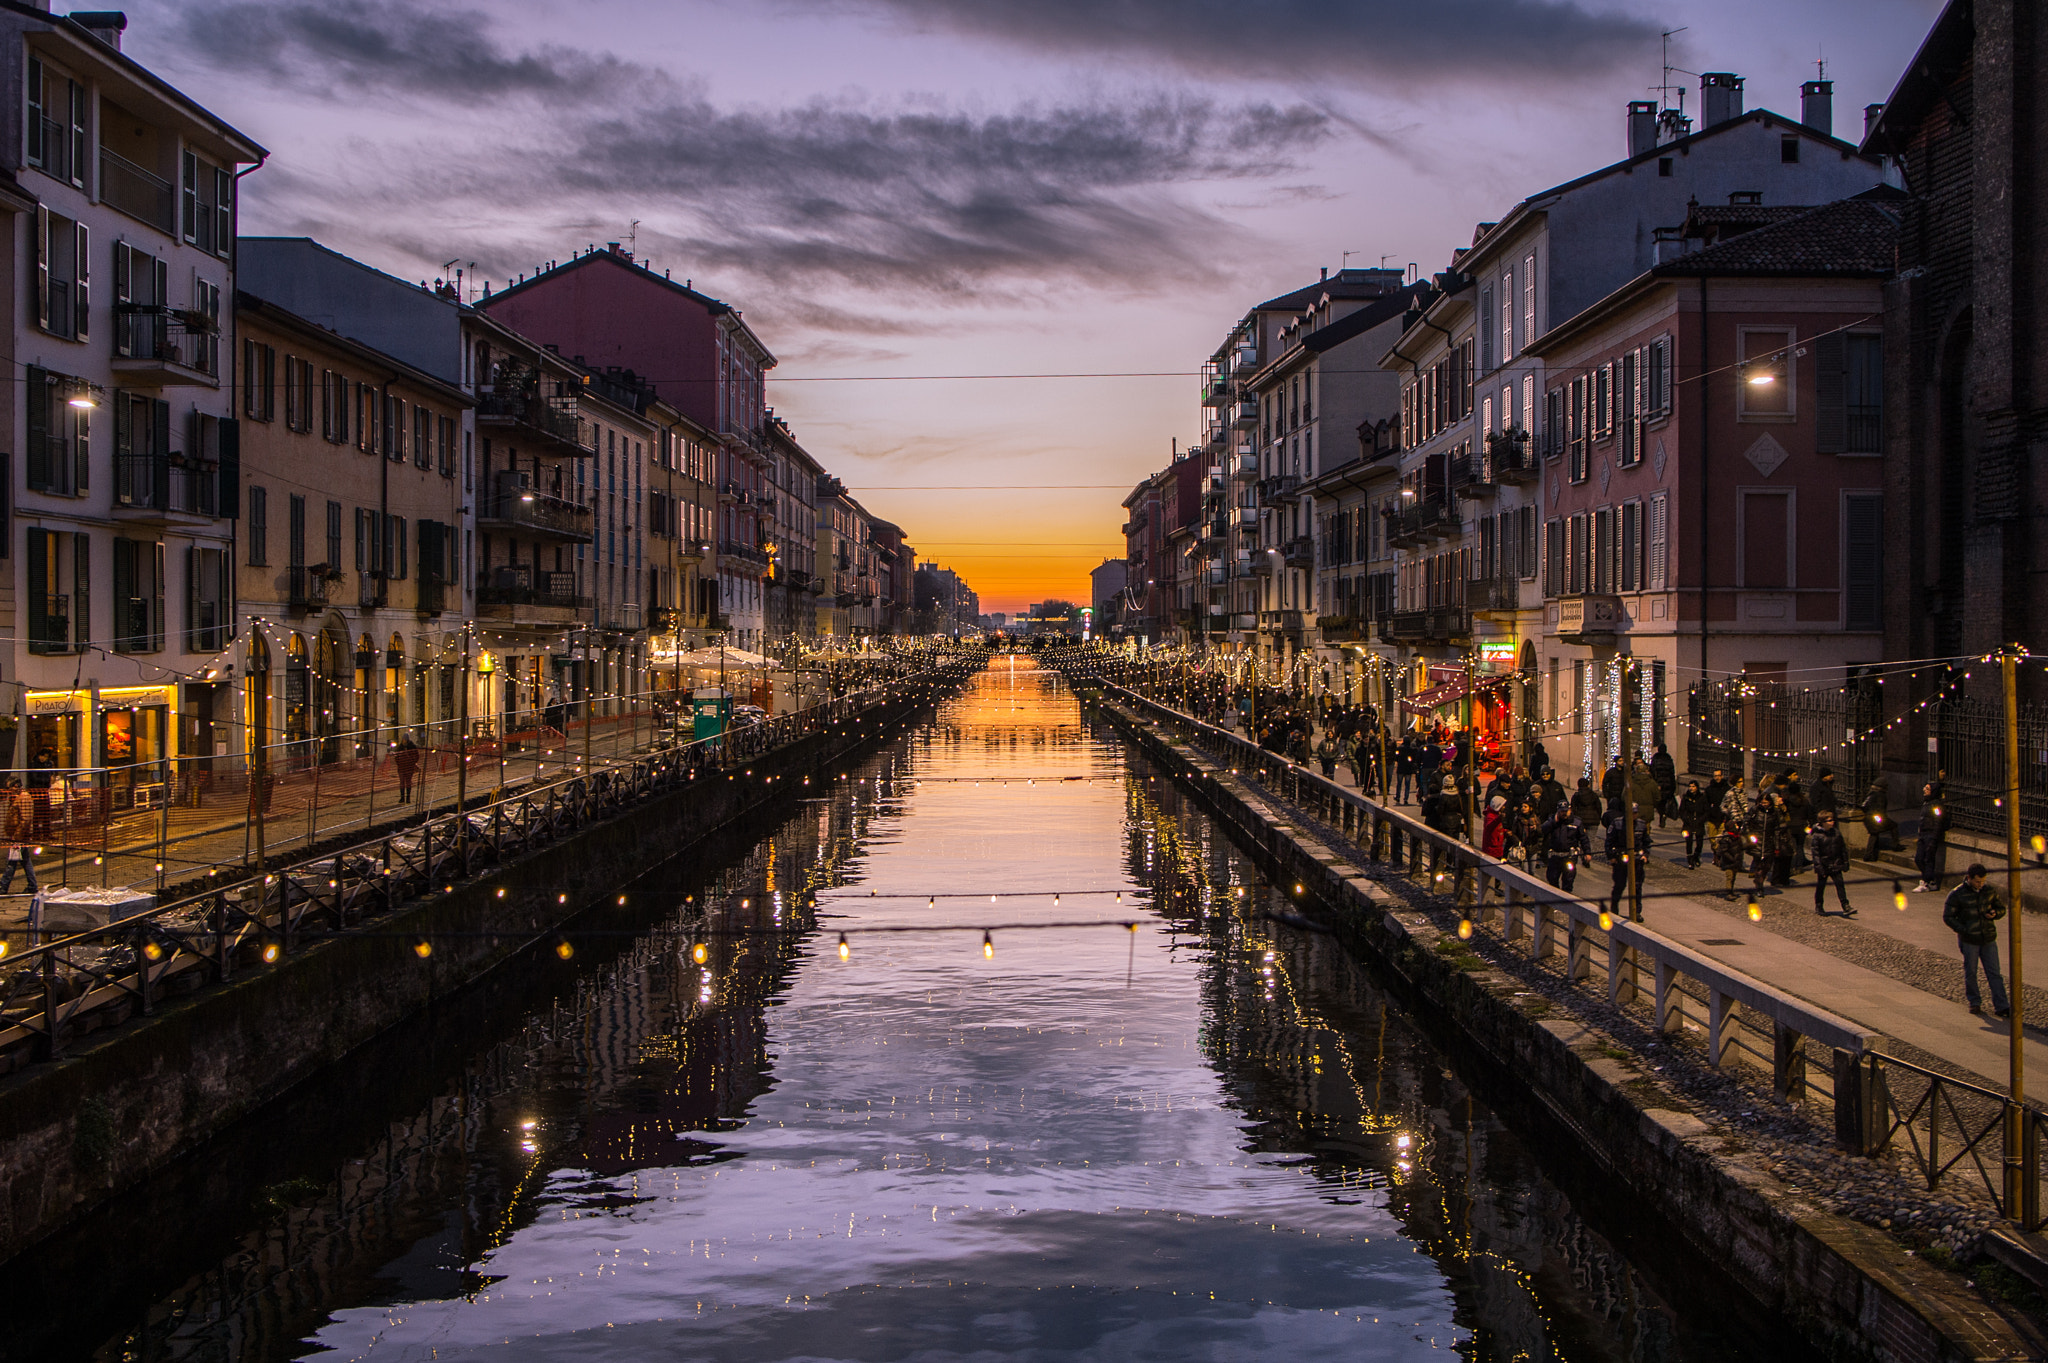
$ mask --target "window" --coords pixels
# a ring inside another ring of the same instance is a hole
[[[1500,349],[1499,362],[1506,365],[1514,356],[1513,300],[1515,296],[1513,270],[1509,268],[1503,271],[1500,280]]]
[[[382,400],[382,427],[381,442],[384,455],[391,462],[404,462],[406,455],[405,403],[400,399],[387,393]]]
[[[1878,454],[1883,448],[1883,363],[1882,336],[1875,333],[1837,333],[1815,338],[1816,448],[1821,453]]]
[[[136,653],[158,652],[163,649],[163,611],[164,547],[161,542],[116,538],[113,542],[113,600],[114,616],[113,645],[115,652]]]
[[[74,637],[80,646],[90,640],[90,539],[86,534],[55,532],[32,527],[27,531],[27,581],[28,649],[32,654],[72,653]]]
[[[28,367],[25,380],[27,442],[26,481],[31,491],[67,496],[83,495],[89,490],[91,409],[72,408],[67,400],[75,379],[36,367]]]
[[[1800,159],[1800,139],[1795,135],[1786,135],[1781,138],[1781,164],[1798,164]]]
[[[1658,173],[1660,177],[1668,178],[1674,175],[1674,158],[1664,157],[1658,159]]]
[[[28,65],[26,134],[28,162],[55,178],[84,189],[89,161],[86,131],[87,90],[82,84],[48,70],[40,58],[29,57]]]
[[[285,422],[288,429],[301,432],[310,432],[312,419],[312,387],[313,369],[310,361],[287,354],[284,358],[284,394]]]
[[[1490,372],[1496,367],[1495,352],[1495,341],[1497,325],[1495,309],[1495,293],[1491,284],[1482,287],[1480,292],[1479,353],[1479,364],[1482,372]]]
[[[220,372],[220,338],[221,290],[219,285],[203,280],[194,280],[194,312],[205,321],[202,328],[188,328],[187,342],[191,347],[190,362],[194,368],[217,378]]]
[[[36,267],[37,311],[39,325],[52,335],[81,341],[88,338],[90,235],[88,227],[38,205],[36,212]]]
[[[326,524],[324,565],[331,571],[339,571],[342,560],[342,502],[330,500],[326,504]]]
[[[425,407],[415,406],[412,410],[412,451],[414,464],[421,469],[430,469],[433,465],[433,416]]]
[[[1631,351],[1624,354],[1619,361],[1616,381],[1620,444],[1617,461],[1622,468],[1639,464],[1642,458],[1640,420],[1640,383],[1641,371],[1638,361],[1639,352]]]
[[[270,421],[275,418],[275,384],[276,352],[274,347],[244,337],[242,359],[243,411],[245,416],[253,420]]]
[[[1517,541],[1519,552],[1519,561],[1516,568],[1516,576],[1525,579],[1534,579],[1538,570],[1537,563],[1539,552],[1537,509],[1534,505],[1524,505],[1516,512],[1519,522]]]
[[[233,241],[232,212],[233,177],[231,172],[213,165],[187,149],[182,155],[181,216],[181,235],[186,242],[224,258],[229,256]]]
[[[1592,411],[1593,439],[1602,443],[1613,436],[1614,366],[1611,362],[1598,367],[1593,376]]]
[[[1642,405],[1644,418],[1653,419],[1668,414],[1671,406],[1670,359],[1670,337],[1657,339],[1642,349],[1643,395]]]
[[[306,566],[306,498],[300,494],[290,494],[288,508],[288,566],[295,571]]]
[[[437,425],[436,451],[438,472],[444,477],[453,477],[454,472],[455,418],[447,416],[441,416],[436,419]]]
[[[1541,441],[1539,445],[1546,459],[1556,459],[1563,452],[1563,414],[1565,407],[1566,389],[1550,389],[1545,396],[1545,418]]]
[[[248,562],[250,566],[267,566],[267,488],[252,485],[249,489],[247,526]]]
[[[218,548],[189,547],[186,551],[187,615],[184,649],[191,653],[213,653],[225,647],[230,637],[229,624],[231,617],[227,593],[228,579],[226,551]]]
[[[378,436],[381,426],[379,419],[380,402],[376,391],[371,385],[359,383],[355,385],[355,413],[356,447],[363,452],[375,454],[381,452]]]
[[[1537,338],[1537,288],[1536,257],[1533,252],[1525,257],[1522,266],[1523,279],[1522,283],[1523,343],[1526,347]]]
[[[1536,376],[1532,373],[1523,375],[1519,425],[1522,430],[1533,433],[1535,414]]]
[[[1620,592],[1635,592],[1643,589],[1643,505],[1639,502],[1627,502],[1619,510],[1619,570],[1617,574],[1617,587]]]
[[[117,241],[112,251],[115,310],[115,354],[124,357],[180,361],[184,359],[169,337],[167,262],[128,244]]]
[[[1668,494],[1658,493],[1649,498],[1647,513],[1646,542],[1644,573],[1646,589],[1654,591],[1667,589]]]
[[[1740,367],[1738,371],[1738,410],[1741,418],[1766,420],[1787,419],[1794,414],[1793,391],[1794,375],[1791,332],[1786,329],[1744,329],[1740,335]]]
[[[1854,630],[1879,630],[1883,628],[1883,502],[1881,493],[1845,493],[1845,547],[1843,568],[1845,627]]]
[[[321,370],[321,414],[323,438],[331,443],[344,444],[348,442],[349,422],[349,385],[345,377],[331,370]]]

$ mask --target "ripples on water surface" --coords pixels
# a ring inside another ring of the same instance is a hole
[[[358,1059],[327,1096],[302,1094],[160,1184],[157,1203],[208,1208],[193,1234],[152,1243],[146,1265],[122,1258],[120,1211],[98,1217],[44,1261],[105,1324],[65,1330],[107,1359],[785,1359],[1403,1359],[1454,1351],[1473,1358],[1698,1360],[1739,1354],[1666,1308],[1637,1271],[1596,1235],[1331,937],[1292,932],[1260,916],[1269,892],[1250,862],[1107,733],[1090,730],[1064,685],[1026,660],[1000,659],[932,722],[837,782],[734,864],[712,875],[688,858],[627,888],[636,905],[665,905],[637,939],[592,937],[573,963],[539,960]]]

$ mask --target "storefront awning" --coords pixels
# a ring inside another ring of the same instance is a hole
[[[1419,716],[1426,715],[1433,710],[1466,698],[1468,691],[1483,691],[1505,685],[1512,678],[1501,676],[1475,676],[1469,679],[1462,676],[1402,699],[1401,706],[1407,713]]]

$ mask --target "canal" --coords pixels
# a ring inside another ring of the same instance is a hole
[[[565,933],[371,1047],[9,1268],[1,1290],[7,1360],[540,1359],[1407,1359],[1720,1360],[1754,1356],[1773,1342],[1647,1229],[1552,1136],[1521,1140],[1338,939],[1268,917],[1285,906],[1248,857],[1028,659],[1000,657],[929,722],[765,821],[616,888]]]

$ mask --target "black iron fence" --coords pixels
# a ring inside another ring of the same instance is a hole
[[[1755,749],[1759,771],[1799,770],[1810,789],[1820,768],[1832,770],[1837,792],[1859,794],[1878,776],[1882,765],[1882,707],[1875,685],[1863,681],[1846,686],[1801,688],[1772,681],[1743,684],[1713,683],[1695,684],[1688,693],[1688,762],[1691,772],[1742,771],[1746,749]]]
[[[2006,754],[2007,723],[2002,702],[1960,697],[1935,702],[1928,711],[1927,776],[1943,778],[1954,826],[1976,832],[2003,836],[2006,830],[2005,813],[2001,803],[2007,787]],[[2048,708],[2022,704],[2018,713],[2020,797],[2022,837],[2048,831]]]

